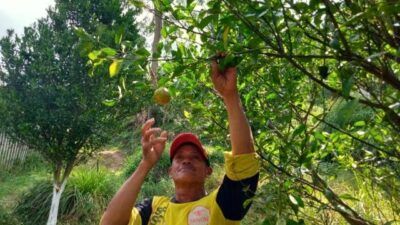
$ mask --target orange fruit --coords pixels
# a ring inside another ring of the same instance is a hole
[[[164,87],[159,87],[161,88],[156,89],[154,93],[153,97],[156,103],[160,104],[161,105],[165,105],[169,103],[171,99],[171,97],[168,89]]]

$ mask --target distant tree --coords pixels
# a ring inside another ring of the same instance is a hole
[[[48,161],[52,163],[54,184],[51,208],[47,224],[56,224],[60,198],[73,167],[82,160],[88,157],[111,137],[118,127],[120,118],[135,111],[139,107],[129,95],[122,97],[115,87],[121,83],[120,78],[108,76],[108,67],[98,67],[90,72],[91,67],[87,65],[87,54],[95,47],[107,46],[118,47],[122,38],[129,41],[132,49],[143,44],[143,38],[139,37],[134,18],[136,11],[123,0],[79,0],[63,1],[57,0],[54,8],[49,8],[47,17],[39,20],[32,26],[26,28],[21,38],[9,29],[7,36],[1,39],[0,44],[1,49],[0,74],[1,89],[0,94],[1,126],[9,135],[22,141],[42,154]],[[79,34],[86,30],[97,34],[89,37],[96,41],[79,41]],[[108,48],[103,48],[98,53],[110,57],[117,53]],[[123,79],[135,79],[135,73],[130,73]],[[127,83],[123,87],[129,89],[131,82]]]

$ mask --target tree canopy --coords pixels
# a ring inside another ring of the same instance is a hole
[[[158,46],[158,52],[147,59],[161,61],[158,84],[169,88],[173,97],[172,104],[168,109],[187,121],[212,144],[222,147],[227,147],[226,116],[208,78],[209,62],[218,51],[229,54],[220,61],[221,69],[230,66],[238,66],[241,96],[254,133],[258,153],[263,163],[262,179],[267,181],[261,185],[259,196],[259,217],[253,219],[268,224],[294,224],[313,223],[321,218],[307,218],[305,206],[313,208],[317,213],[334,211],[350,224],[364,224],[389,223],[400,218],[387,216],[392,213],[398,214],[400,208],[394,203],[399,201],[400,179],[399,161],[400,97],[399,53],[400,41],[400,4],[395,1],[292,1],[288,0],[266,1],[235,1],[231,0],[185,1],[154,0],[154,9],[149,2],[134,0],[133,4],[151,13],[158,12],[163,21],[162,39]],[[334,169],[350,172],[358,188],[365,187],[372,196],[375,189],[379,189],[392,204],[388,213],[375,209],[374,213],[360,212],[356,197],[333,188],[330,183],[337,175]],[[142,56],[135,52],[130,52],[125,56],[118,57],[122,62],[134,62]]]
[[[135,103],[133,98],[122,97],[114,87],[120,83],[120,79],[112,79],[108,77],[108,70],[106,66],[96,68],[93,72],[89,70],[93,67],[87,64],[87,54],[94,49],[106,45],[113,47],[119,44],[119,39],[114,36],[120,36],[129,39],[132,49],[142,45],[143,41],[138,32],[134,18],[136,10],[124,1],[115,0],[111,1],[81,0],[77,1],[56,1],[55,7],[48,9],[48,15],[30,27],[26,28],[21,38],[10,29],[7,36],[1,39],[0,43],[2,56],[1,61],[1,128],[13,137],[25,143],[31,148],[38,151],[53,165],[54,187],[53,199],[56,194],[61,195],[68,177],[73,167],[81,161],[88,157],[114,135],[119,125],[119,120],[140,109],[140,105]],[[96,32],[96,36],[92,37],[96,42],[79,40],[81,29]],[[116,53],[110,48],[101,49],[101,54],[111,55]],[[128,80],[135,79],[135,74],[130,74]],[[55,224],[54,220],[50,222],[50,215],[48,224]],[[95,72],[98,76],[88,76]],[[56,204],[55,209],[57,216]]]

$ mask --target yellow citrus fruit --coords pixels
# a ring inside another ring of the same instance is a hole
[[[154,98],[155,102],[161,105],[164,105],[168,103],[171,99],[171,97],[168,89],[164,87],[161,87],[156,90],[155,90],[153,98]]]

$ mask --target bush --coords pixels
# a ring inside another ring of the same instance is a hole
[[[61,198],[59,208],[59,222],[62,223],[68,222],[68,224],[95,224],[99,222],[100,217],[108,203],[114,194],[118,186],[119,180],[112,174],[104,170],[97,171],[85,168],[79,168],[72,173]],[[45,224],[47,220],[51,202],[53,187],[52,182],[48,181],[39,183],[23,195],[14,210],[14,215],[20,219],[25,225],[36,224]]]
[[[9,225],[11,224],[16,225],[20,225],[21,223],[9,212],[1,205],[0,206],[0,225]]]
[[[168,169],[171,165],[168,153],[165,151],[161,157],[160,161],[156,164],[156,166],[152,169],[148,175],[145,180],[145,182],[150,182],[155,183],[160,182],[163,178],[168,176]],[[141,147],[137,147],[139,148],[136,148],[132,156],[127,157],[127,158],[124,164],[123,175],[126,179],[132,175],[132,174],[136,169],[140,162],[142,158],[142,156]],[[166,149],[168,149],[167,146]]]
[[[167,177],[165,177],[160,179],[160,181],[156,182],[151,182],[153,181],[146,182],[142,185],[138,198],[136,202],[140,202],[147,198],[154,196],[172,196],[174,192],[174,188],[172,180]]]
[[[51,181],[43,182],[39,183],[25,193],[18,202],[13,214],[22,222],[27,225],[40,224],[44,224],[47,220],[51,202],[52,186]]]

